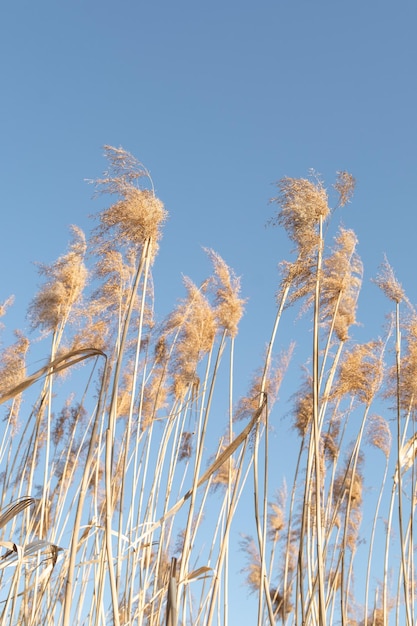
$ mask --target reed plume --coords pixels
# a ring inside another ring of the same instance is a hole
[[[67,254],[61,257],[51,265],[39,265],[39,273],[46,278],[46,282],[34,298],[29,308],[29,315],[33,328],[40,328],[47,332],[56,331],[59,325],[65,323],[74,305],[79,301],[87,280],[87,272],[84,262],[84,258],[86,250],[86,243],[84,233],[77,226],[72,226],[72,241]]]

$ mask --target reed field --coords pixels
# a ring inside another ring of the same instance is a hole
[[[328,184],[312,174],[304,179],[284,178],[277,183],[269,227],[285,229],[293,250],[290,258],[281,260],[269,342],[247,393],[237,397],[235,352],[240,321],[248,304],[236,274],[214,250],[205,249],[213,274],[197,285],[188,277],[171,313],[161,322],[155,314],[163,285],[154,284],[152,273],[168,215],[145,166],[123,149],[105,146],[106,172],[93,183],[106,208],[96,215],[88,237],[74,225],[69,249],[51,265],[39,267],[42,284],[28,307],[29,337],[17,329],[14,343],[2,346],[0,366],[1,435],[0,442],[0,624],[32,626],[181,626],[233,626],[242,622],[232,589],[238,585],[256,607],[254,626],[281,624],[295,626],[415,624],[414,518],[417,494],[415,417],[417,408],[417,315],[386,259],[374,281],[386,296],[387,323],[366,344],[353,340],[363,273],[355,233],[340,223],[340,209],[352,200],[356,180],[348,172],[338,172]],[[298,341],[307,347],[308,359],[299,365],[299,388],[283,411],[286,423],[274,420],[275,437],[271,437],[271,418],[285,394],[286,371],[296,352],[280,333],[281,319],[302,314],[309,322]],[[279,468],[280,451],[290,428],[295,443],[292,467]],[[28,366],[34,343],[45,359],[38,369]],[[6,327],[14,306],[10,297],[0,308]],[[242,500],[251,502],[251,517],[246,528],[241,511]],[[373,470],[369,458],[380,463],[379,482],[367,480]],[[236,565],[236,544],[243,566]]]

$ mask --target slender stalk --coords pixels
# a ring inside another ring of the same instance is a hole
[[[106,358],[104,371],[102,377],[102,384],[98,404],[96,410],[96,415],[91,433],[85,467],[82,478],[79,497],[72,532],[71,542],[68,560],[68,572],[66,577],[65,586],[63,622],[63,626],[69,626],[71,615],[71,609],[73,589],[76,556],[78,547],[78,539],[85,499],[87,494],[89,479],[90,481],[90,473],[94,460],[95,447],[97,442],[97,438],[99,421],[103,404],[105,400],[105,389],[107,382],[107,360]]]
[[[399,302],[396,302],[396,377],[397,409],[397,456],[398,478],[398,505],[399,527],[401,554],[401,567],[406,616],[406,620],[407,626],[411,626],[412,622],[409,598],[410,591],[406,561],[403,521],[403,505],[402,482],[402,475],[400,463],[401,445],[401,401],[400,396],[401,362],[401,339],[399,309]]]

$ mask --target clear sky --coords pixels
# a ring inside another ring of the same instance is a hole
[[[411,301],[417,302],[416,266],[417,74],[417,5],[415,0],[352,0],[348,3],[337,0],[213,0],[207,3],[185,0],[155,2],[94,0],[3,2],[0,11],[1,95],[0,106],[2,224],[0,254],[0,301],[15,293],[17,302],[5,321],[8,328],[27,326],[24,312],[38,281],[33,262],[51,262],[66,249],[69,223],[90,229],[89,215],[99,208],[85,179],[97,178],[105,167],[102,145],[122,146],[144,162],[170,215],[154,271],[160,318],[182,297],[182,273],[199,283],[211,269],[200,247],[207,246],[217,250],[242,278],[243,294],[248,300],[238,348],[244,388],[260,361],[275,313],[274,295],[278,282],[277,265],[291,250],[284,232],[263,227],[274,210],[267,200],[276,193],[272,184],[283,176],[305,177],[313,167],[330,186],[338,170],[349,170],[358,181],[354,200],[341,214],[344,225],[356,231],[365,272],[358,318],[363,324],[357,336],[374,337],[384,322],[384,300],[370,280],[386,253]]]

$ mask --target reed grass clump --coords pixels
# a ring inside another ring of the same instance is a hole
[[[29,306],[30,336],[17,329],[14,341],[0,353],[0,401],[3,406],[0,453],[0,625],[50,626],[231,625],[242,621],[238,596],[251,595],[252,624],[298,626],[415,624],[414,520],[416,501],[417,315],[386,259],[375,281],[394,310],[384,334],[359,343],[355,338],[363,271],[354,231],[335,224],[338,209],[352,201],[355,181],[351,173],[339,172],[329,193],[316,175],[303,179],[285,177],[278,182],[271,225],[283,227],[294,247],[293,258],[282,260],[269,341],[247,392],[242,385],[242,363],[236,364],[235,350],[245,306],[239,278],[215,251],[206,249],[213,273],[199,285],[185,277],[183,294],[165,320],[158,319],[158,287],[151,278],[167,214],[145,166],[123,149],[106,146],[107,171],[93,183],[107,205],[95,217],[95,226],[88,237],[74,225],[68,251],[51,264],[38,266],[43,282]],[[281,328],[291,314],[310,316],[306,338],[294,343]],[[45,362],[34,369],[32,355],[41,338],[45,347]],[[306,350],[299,378],[294,364],[300,345]],[[0,314],[7,321],[12,298],[0,305]]]

